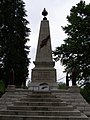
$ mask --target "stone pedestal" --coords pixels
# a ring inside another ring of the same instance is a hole
[[[31,75],[32,79],[32,83],[36,83],[40,84],[41,83],[48,83],[50,86],[52,84],[53,86],[53,83],[57,82],[55,81],[56,79],[56,70],[54,69],[46,68],[48,69],[41,68],[39,69],[33,69],[32,72],[32,77]]]

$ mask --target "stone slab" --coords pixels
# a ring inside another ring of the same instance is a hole
[[[88,119],[85,115],[79,116],[26,116],[22,115],[16,116],[18,115],[14,116],[16,115],[0,115],[0,120],[88,120]]]

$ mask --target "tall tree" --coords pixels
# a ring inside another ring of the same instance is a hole
[[[62,64],[65,66],[65,71],[67,71],[71,72],[72,69],[76,66],[78,75],[77,80],[80,81],[82,80],[84,83],[88,81],[89,83],[90,81],[90,4],[88,4],[86,5],[85,1],[80,1],[79,3],[72,7],[70,11],[70,15],[67,16],[68,24],[64,27],[62,27],[66,34],[67,34],[67,38],[64,40],[64,44],[62,44],[59,48],[58,46],[53,53],[56,61],[60,59]]]
[[[28,56],[29,50],[29,46],[26,45],[27,41],[29,41],[29,34],[30,30],[27,26],[29,22],[26,20],[26,16],[25,3],[24,4],[23,0],[1,0],[0,3],[0,48],[1,50],[0,55],[0,59],[3,64],[4,74],[4,79],[7,86],[9,82],[9,74],[12,67],[14,69],[15,77],[15,85],[17,86],[21,86],[23,82],[24,86],[25,85],[26,79],[28,76],[28,72],[29,60]]]

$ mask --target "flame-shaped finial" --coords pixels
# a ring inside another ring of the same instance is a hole
[[[43,20],[47,20],[46,15],[47,17],[48,13],[44,7],[44,9],[42,13],[43,17],[44,16]]]

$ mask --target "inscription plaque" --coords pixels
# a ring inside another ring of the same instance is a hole
[[[33,68],[32,73],[32,79],[33,77],[32,82],[35,81],[33,82],[45,81],[43,82],[47,81],[45,82],[50,82],[54,81],[55,83],[56,77],[56,73],[55,75],[56,71],[55,69],[53,70],[41,70],[43,71],[35,70]]]

